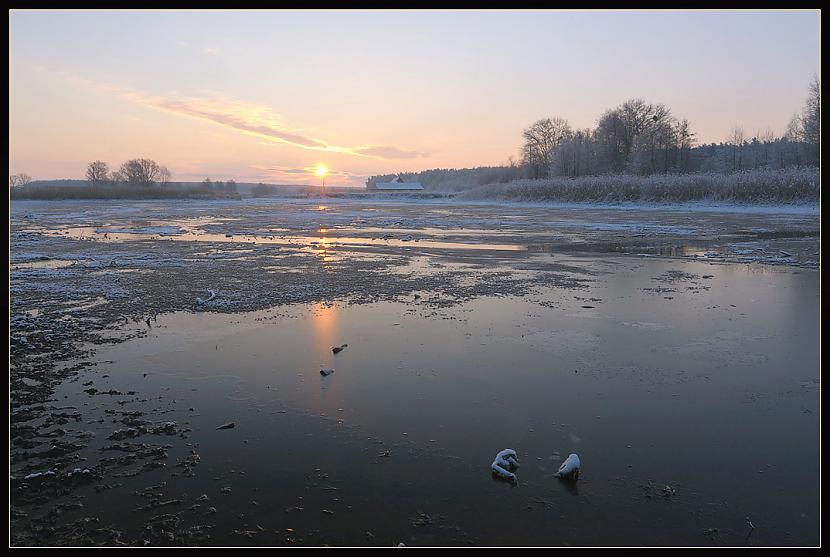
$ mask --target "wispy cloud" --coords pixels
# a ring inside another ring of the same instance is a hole
[[[374,145],[355,148],[353,150],[360,154],[385,159],[410,159],[423,156],[427,156],[427,154],[413,151],[405,151],[394,147]]]
[[[320,139],[304,134],[301,129],[287,127],[278,114],[269,107],[243,101],[225,96],[201,97],[166,95],[152,95],[138,90],[126,88],[73,75],[67,72],[59,72],[65,77],[111,93],[123,99],[145,106],[204,121],[215,123],[263,139],[262,145],[287,145],[303,149],[379,159],[412,159],[429,155],[421,152],[405,150],[397,147],[371,144],[355,146],[337,146]]]
[[[298,167],[267,165],[251,165],[251,168],[260,173],[268,179],[274,181],[279,181],[287,183],[316,183],[320,179],[315,176],[316,167],[312,166],[308,167]],[[368,176],[367,174],[352,173],[344,170],[334,169],[329,169],[329,173],[327,179],[327,183],[349,185],[362,184]]]

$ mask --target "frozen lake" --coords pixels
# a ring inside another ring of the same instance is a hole
[[[12,544],[18,544],[355,545],[817,545],[819,541],[819,250],[817,210],[627,208],[302,199],[237,202],[14,202],[11,222]],[[517,487],[491,478],[489,466],[498,450],[514,448],[520,457]],[[572,451],[582,459],[582,476],[574,486],[551,476]]]

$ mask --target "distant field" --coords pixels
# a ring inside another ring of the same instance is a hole
[[[165,188],[156,186],[150,187],[94,187],[86,185],[57,186],[47,185],[45,186],[25,186],[11,190],[11,199],[51,200],[90,199],[232,199],[241,199],[241,195],[236,192],[217,191],[192,188]]]
[[[235,191],[207,188],[198,182],[177,182],[161,186],[137,186],[113,185],[91,186],[85,180],[50,180],[32,182],[26,186],[13,188],[10,193],[12,199],[48,200],[93,199],[219,199],[241,199],[245,197],[305,197],[311,195],[319,195],[321,191],[318,186],[269,184],[237,183]],[[335,195],[363,188],[328,187],[325,192]]]

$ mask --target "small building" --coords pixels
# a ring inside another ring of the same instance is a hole
[[[376,191],[423,191],[424,189],[420,182],[404,182],[399,176],[388,182],[380,182],[373,184],[367,184],[367,190]]]

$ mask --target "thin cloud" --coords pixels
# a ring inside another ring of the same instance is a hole
[[[393,147],[370,145],[371,146],[360,147],[353,149],[358,153],[379,158],[388,159],[411,159],[429,155],[427,153],[423,153],[411,151],[406,151]]]
[[[255,165],[249,167],[260,172],[269,179],[274,180],[278,180],[293,183],[317,183],[318,178],[315,175],[316,167],[312,166],[304,167],[290,167]],[[327,183],[354,184],[363,182],[369,176],[366,174],[353,173],[343,170],[333,169],[329,169]]]
[[[426,153],[404,150],[396,147],[371,144],[352,147],[332,145],[323,140],[300,133],[301,130],[288,128],[277,114],[269,107],[222,96],[212,98],[151,95],[138,90],[130,89],[75,76],[66,72],[59,72],[67,78],[93,86],[98,89],[107,91],[123,99],[145,106],[204,121],[210,122],[237,130],[246,134],[255,136],[273,145],[282,144],[304,149],[378,159],[409,159],[426,156]]]

